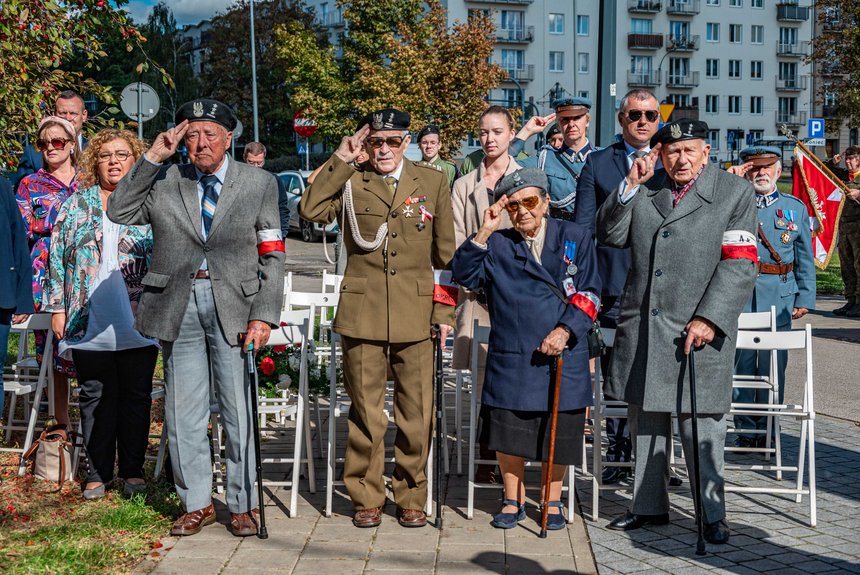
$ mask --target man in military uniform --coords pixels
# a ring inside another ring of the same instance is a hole
[[[845,150],[845,164],[847,169],[839,167],[840,154],[836,154],[827,165],[834,173],[850,189],[845,199],[839,221],[839,252],[841,271],[847,303],[843,306],[834,310],[834,314],[855,318],[860,317],[860,250],[860,146],[851,146]]]
[[[743,149],[739,154],[744,164],[730,167],[730,172],[744,177],[753,184],[756,194],[758,221],[758,275],[752,296],[744,308],[744,312],[769,312],[772,305],[777,307],[777,330],[791,330],[792,319],[799,319],[815,307],[816,289],[816,277],[810,233],[804,204],[796,197],[778,193],[776,183],[782,170],[780,149],[773,147],[760,146]],[[767,418],[735,415],[735,429],[742,430],[734,441],[737,447],[764,447]],[[770,376],[770,353],[750,350],[738,350],[735,359],[735,373],[741,375]],[[733,401],[740,403],[766,403],[768,399],[765,389],[735,388],[732,393]],[[786,350],[777,353],[778,361],[779,403],[783,401],[785,372],[788,355]]]
[[[577,186],[581,171],[589,154],[596,149],[592,146],[587,137],[592,102],[588,98],[576,97],[556,100],[552,105],[556,112],[544,117],[532,116],[518,133],[510,148],[510,153],[513,157],[522,151],[526,141],[534,135],[541,132],[555,120],[564,140],[562,147],[557,150],[548,144],[542,146],[537,156],[517,161],[523,167],[537,167],[545,172],[549,179],[550,216],[574,222],[574,212],[583,217],[585,221],[593,221],[596,215],[596,207],[593,196],[579,199],[577,195]]]
[[[553,148],[557,150],[561,149],[564,145],[564,138],[559,128],[557,123],[553,123],[547,131],[546,136],[546,143]]]
[[[353,521],[357,527],[375,527],[381,523],[381,509],[385,502],[384,469],[384,437],[389,421],[383,410],[388,366],[394,374],[395,462],[392,484],[400,525],[417,528],[427,523],[423,510],[427,497],[427,463],[433,416],[433,349],[431,324],[442,324],[441,336],[444,341],[454,322],[454,307],[434,300],[434,269],[448,268],[455,246],[451,197],[445,175],[434,168],[423,167],[402,157],[410,142],[408,114],[389,107],[371,114],[369,123],[343,141],[301,199],[299,210],[304,219],[326,224],[339,217],[347,263],[333,329],[342,336],[345,388],[352,400],[348,420],[349,429],[343,478],[356,510]],[[353,169],[350,165],[364,147],[369,155],[369,164]]]
[[[439,168],[446,175],[449,185],[449,189],[453,187],[453,183],[459,176],[456,164],[448,160],[443,159],[439,154],[440,146],[440,131],[437,125],[431,124],[427,124],[424,128],[420,130],[417,136],[417,142],[420,149],[421,149],[423,162]]]

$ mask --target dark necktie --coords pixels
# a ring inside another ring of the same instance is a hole
[[[218,194],[216,190],[217,177],[213,175],[204,175],[200,181],[203,187],[203,195],[201,205],[201,212],[204,229],[207,236],[208,236],[214,216],[218,198]]]

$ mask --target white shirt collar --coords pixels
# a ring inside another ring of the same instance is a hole
[[[398,183],[401,178],[404,163],[402,159],[397,168],[391,173],[382,175],[383,178],[390,176],[395,178]]]

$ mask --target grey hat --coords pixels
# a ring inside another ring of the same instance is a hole
[[[547,193],[548,187],[548,181],[544,172],[535,168],[522,168],[503,177],[497,185],[495,192],[497,197],[504,195],[510,196],[524,188],[535,187]]]

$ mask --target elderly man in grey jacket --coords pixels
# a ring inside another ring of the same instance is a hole
[[[256,534],[256,493],[250,401],[254,401],[243,368],[243,350],[258,349],[269,339],[271,326],[279,323],[284,277],[284,250],[279,221],[277,185],[274,176],[255,167],[232,160],[226,155],[237,120],[230,108],[216,100],[198,99],[181,106],[176,115],[176,127],[158,135],[152,146],[123,179],[108,200],[108,218],[122,224],[151,224],[154,238],[152,262],[143,282],[143,292],[136,314],[135,329],[162,341],[166,383],[165,419],[177,492],[186,511],[173,525],[172,535],[193,535],[216,519],[211,499],[212,465],[207,435],[210,399],[210,371],[226,435],[227,481],[227,505],[232,516],[228,528],[236,537]],[[174,154],[183,137],[192,163],[188,165],[163,165]]]
[[[598,212],[597,239],[607,246],[631,249],[631,266],[622,297],[608,392],[628,402],[631,428],[635,439],[635,478],[632,510],[610,522],[610,529],[631,530],[650,524],[668,524],[668,455],[671,412],[677,412],[682,442],[693,489],[698,484],[693,470],[692,425],[687,357],[696,348],[700,384],[697,391],[698,424],[701,453],[702,495],[706,540],[716,544],[728,542],[729,531],[725,521],[724,482],[723,478],[726,417],[731,401],[731,383],[738,317],[755,284],[757,255],[755,195],[749,182],[708,165],[707,124],[696,120],[666,124],[651,140],[652,152],[636,161],[616,194],[611,194]],[[653,173],[658,154],[664,168]]]

